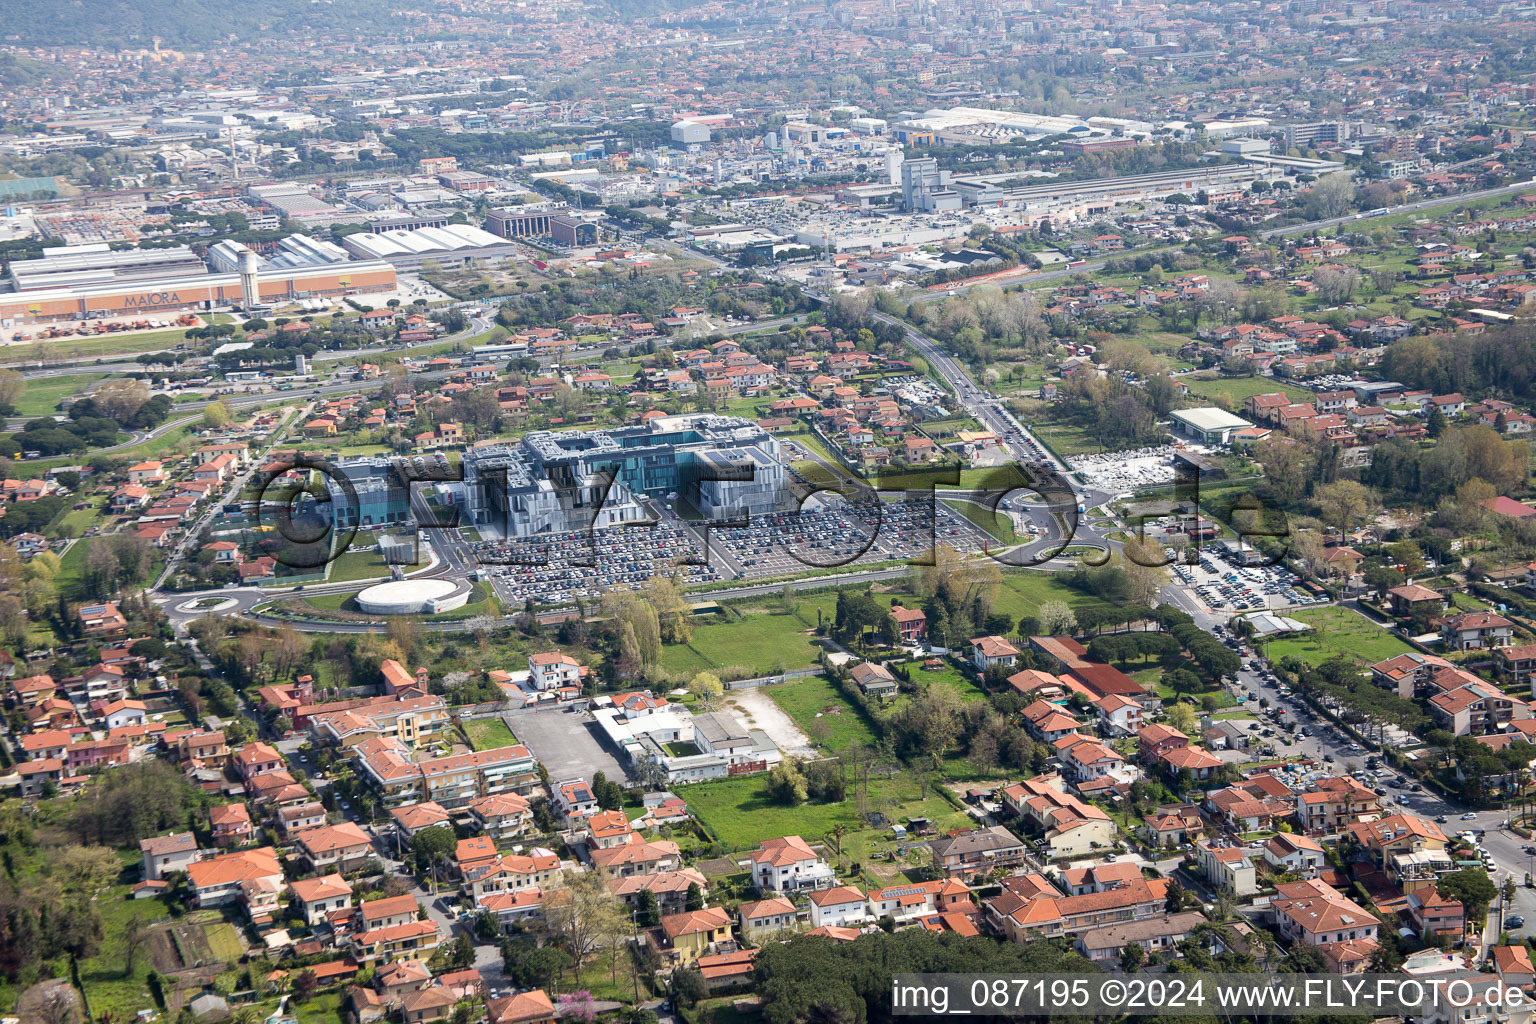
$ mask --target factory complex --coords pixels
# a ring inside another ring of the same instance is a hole
[[[0,291],[0,326],[52,321],[94,319],[149,313],[200,312],[229,307],[255,308],[308,299],[388,291],[397,288],[396,267],[383,259],[353,260],[337,246],[296,235],[279,243],[277,255],[264,259],[240,243],[222,242],[210,249],[207,264],[186,246],[116,251],[103,242],[53,248],[41,259],[14,261]]]

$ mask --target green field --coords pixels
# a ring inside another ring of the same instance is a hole
[[[993,605],[993,611],[1004,613],[1015,619],[1035,614],[1046,601],[1059,600],[1074,608],[1102,605],[1103,601],[1058,583],[1053,574],[1024,570],[1003,570],[1003,581]]]
[[[478,751],[516,745],[518,741],[502,719],[484,719],[462,722],[461,726],[473,748]]]
[[[847,799],[835,804],[808,803],[793,807],[774,803],[766,796],[764,775],[754,775],[677,787],[678,794],[687,802],[691,811],[728,851],[749,851],[766,837],[798,835],[810,842],[825,842],[834,825],[843,824],[849,830],[842,843],[845,861],[865,862],[874,848],[889,849],[891,844],[886,830],[871,827],[858,811],[858,800],[850,783]],[[922,798],[918,781],[909,773],[899,773],[887,778],[871,777],[867,805],[897,822],[913,816],[928,817],[939,830],[965,827],[969,819],[930,789],[926,798]]]
[[[729,666],[743,666],[758,674],[765,675],[780,671],[817,665],[821,649],[813,641],[814,609],[808,613],[802,608],[799,615],[787,615],[777,609],[756,609],[729,623],[696,625],[690,645],[667,645],[662,651],[662,665],[667,671],[691,675],[700,671]]]
[[[1299,638],[1275,640],[1266,645],[1268,657],[1275,662],[1287,656],[1294,656],[1311,665],[1317,665],[1340,655],[1363,664],[1371,664],[1414,650],[1409,645],[1357,612],[1342,607],[1321,607],[1289,612],[1288,616],[1314,625],[1314,631]]]
[[[789,715],[806,735],[834,753],[841,753],[857,743],[872,747],[876,742],[876,735],[859,711],[844,698],[835,683],[822,675],[794,682],[766,688],[764,692]]]
[[[186,344],[186,330],[180,328],[140,333],[122,333],[97,336],[44,339],[0,346],[0,361],[23,360],[30,362],[41,360],[68,360],[175,350],[179,346]],[[202,351],[201,342],[189,346],[191,350]],[[217,321],[218,315],[207,319]]]
[[[951,664],[946,662],[945,667],[937,671],[927,671],[915,665],[911,667],[913,684],[921,689],[930,686],[943,686],[955,692],[963,702],[968,703],[986,699],[986,694],[973,682]]]
[[[376,548],[364,548],[359,544],[337,556],[329,565],[328,582],[338,583],[389,577],[391,567],[385,563],[382,555]],[[404,566],[408,570],[412,567]]]
[[[92,1013],[100,1018],[109,1014],[115,1019],[132,1019],[139,1010],[153,1008],[154,1004],[143,979],[151,961],[147,947],[138,951],[132,973],[123,970],[127,963],[126,933],[130,923],[135,920],[145,924],[170,917],[168,907],[159,899],[134,900],[120,897],[113,899],[104,896],[98,904],[103,924],[102,944],[96,955],[79,964],[79,980],[88,996]],[[126,887],[114,887],[117,891],[126,892]]]
[[[87,387],[108,375],[97,373],[84,373],[29,380],[24,394],[16,405],[16,415],[30,417],[40,416],[58,412],[60,400],[81,396]]]
[[[1291,397],[1292,401],[1300,403],[1310,401],[1311,393],[1301,389],[1282,384],[1274,379],[1260,376],[1204,379],[1186,376],[1181,379],[1195,396],[1210,399],[1224,392],[1233,398],[1239,410],[1248,397],[1261,394],[1284,393]]]

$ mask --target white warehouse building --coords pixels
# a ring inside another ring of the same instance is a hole
[[[519,257],[518,245],[474,226],[451,224],[444,226],[348,235],[341,240],[342,247],[360,259],[385,261],[404,271],[418,271],[428,259],[445,269]]]

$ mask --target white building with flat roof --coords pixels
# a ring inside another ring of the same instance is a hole
[[[1176,410],[1169,415],[1174,435],[1208,446],[1226,446],[1234,432],[1252,425],[1249,421],[1215,407],[1206,407],[1194,409]]]

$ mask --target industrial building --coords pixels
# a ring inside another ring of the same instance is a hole
[[[597,229],[595,224],[578,218],[566,215],[560,215],[550,219],[550,235],[556,243],[572,247],[597,244]]]
[[[6,280],[9,290],[20,291],[64,288],[97,285],[130,286],[138,282],[202,276],[208,274],[208,268],[189,247],[182,246],[114,251],[106,242],[49,248],[46,255],[38,259],[12,261]]]
[[[1251,426],[1250,422],[1218,408],[1208,407],[1173,411],[1169,416],[1174,435],[1208,446],[1225,446],[1235,431]]]
[[[326,267],[351,262],[352,257],[346,250],[331,242],[296,234],[280,240],[276,245],[274,251],[265,257],[257,253],[258,267],[263,271],[269,271],[310,267]],[[226,239],[208,249],[208,262],[214,272],[227,273],[237,271],[242,254],[253,251],[242,243]]]
[[[439,228],[423,228],[415,230],[352,234],[342,239],[341,245],[348,252],[361,259],[386,261],[401,270],[416,271],[428,260],[447,270],[486,261],[498,262],[519,255],[515,245],[483,230],[467,225],[449,225]]]
[[[280,243],[278,254],[264,263],[243,246],[228,245],[218,251],[214,273],[186,247],[113,251],[103,244],[69,248],[38,260],[14,262],[6,282],[13,290],[0,292],[0,325],[189,311],[198,312],[227,307],[275,304],[308,299],[393,290],[397,286],[396,269],[382,260],[325,262],[335,256],[334,246],[299,236]]]
[[[708,125],[693,120],[683,120],[672,124],[670,131],[670,135],[672,142],[683,145],[705,144],[710,141],[710,129]]]
[[[1286,147],[1299,149],[1311,147],[1318,143],[1338,144],[1348,140],[1349,132],[1345,123],[1338,121],[1322,121],[1318,122],[1297,123],[1281,126]]]
[[[960,194],[950,187],[950,175],[948,171],[940,170],[936,160],[932,158],[905,160],[899,167],[902,201],[902,209],[907,212],[932,212],[955,211],[961,209],[962,201]]]
[[[507,239],[526,237],[545,237],[551,234],[553,217],[564,214],[568,209],[564,204],[545,204],[534,206],[527,206],[492,210],[487,214],[482,226],[486,232]]]

